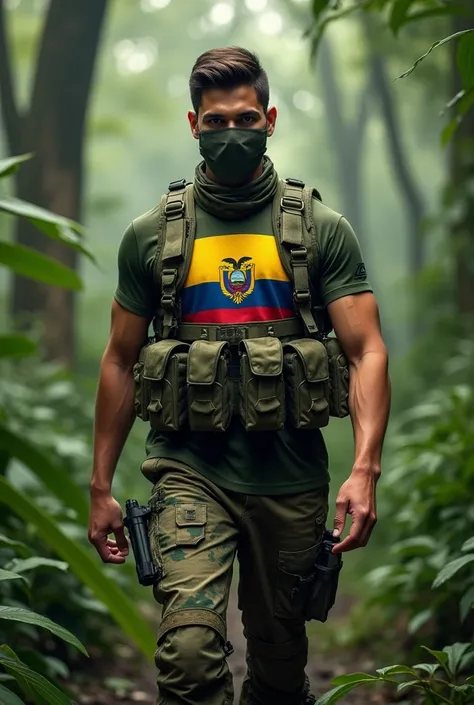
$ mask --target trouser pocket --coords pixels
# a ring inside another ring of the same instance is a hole
[[[326,426],[329,421],[329,383],[328,360],[324,345],[318,340],[308,338],[293,341],[284,346],[284,370],[287,419],[292,426],[299,429],[314,429]]]
[[[320,547],[320,541],[305,549],[297,551],[278,551],[278,581],[275,594],[274,613],[276,617],[293,620],[305,620],[307,602],[310,584],[314,576],[315,567]]]
[[[182,427],[186,419],[186,370],[189,345],[178,341],[168,340],[162,340],[147,347],[144,355],[143,384],[144,395],[147,403],[146,407],[150,423],[152,429],[159,432],[177,430]]]
[[[329,337],[322,341],[326,349],[328,360],[329,382],[329,410],[330,416],[334,417],[343,418],[349,415],[349,366],[339,342],[336,338]]]
[[[232,391],[231,384],[228,378],[228,367],[230,355],[229,345],[225,342],[202,341],[194,341],[189,351],[187,374],[187,395],[189,427],[194,431],[225,431],[229,425],[232,417]]]
[[[271,337],[264,337],[251,340],[245,340],[240,343],[240,379],[239,400],[240,414],[243,425],[247,431],[275,431],[283,428],[285,421],[285,394],[283,376],[283,350],[279,340]]]

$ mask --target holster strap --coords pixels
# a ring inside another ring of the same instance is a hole
[[[157,640],[158,642],[171,630],[185,626],[206,626],[211,628],[220,635],[224,643],[227,643],[227,631],[225,622],[217,613],[207,609],[202,609],[186,608],[173,611],[167,614],[162,620],[159,627]]]
[[[221,341],[225,341],[231,344],[236,344],[245,339],[251,339],[269,336],[279,338],[303,334],[303,327],[300,319],[295,317],[290,319],[271,321],[263,323],[252,323],[241,325],[208,325],[184,323],[179,325],[177,331],[177,339],[184,342],[192,342],[196,340]]]

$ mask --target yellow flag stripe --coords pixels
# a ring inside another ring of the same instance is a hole
[[[275,238],[271,235],[247,234],[234,234],[230,235],[218,235],[210,237],[196,239],[194,243],[191,266],[185,285],[187,287],[209,282],[219,282],[219,267],[226,263],[221,260],[225,258],[232,258],[237,262],[242,257],[250,257],[249,263],[255,264],[255,280],[261,278],[280,281],[289,281],[281,262]]]

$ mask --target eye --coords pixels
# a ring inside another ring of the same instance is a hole
[[[211,118],[207,120],[207,124],[211,125],[215,127],[221,126],[223,123],[222,119],[218,118]]]
[[[247,116],[243,116],[241,119],[243,124],[248,125],[250,125],[256,122],[256,118],[252,116],[248,115]]]

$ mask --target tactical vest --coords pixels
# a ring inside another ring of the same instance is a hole
[[[272,207],[272,226],[282,264],[293,287],[295,316],[291,319],[230,325],[182,323],[180,293],[190,270],[196,223],[193,185],[184,180],[172,182],[161,201],[155,262],[155,281],[161,297],[153,323],[155,335],[142,349],[134,369],[136,415],[158,432],[178,431],[186,427],[194,431],[226,431],[234,414],[238,415],[247,431],[278,431],[286,425],[302,430],[326,427],[330,416],[343,417],[348,416],[349,374],[348,365],[337,338],[328,335],[333,328],[319,290],[319,242],[313,217],[312,198],[322,199],[316,190],[295,179],[287,179],[279,183]]]

